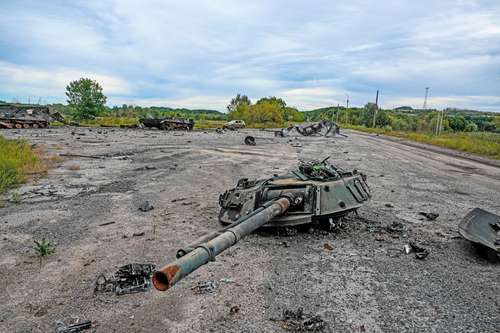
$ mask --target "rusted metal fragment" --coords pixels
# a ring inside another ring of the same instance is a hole
[[[475,208],[467,214],[462,220],[459,225],[459,233],[466,239],[472,242],[486,247],[500,254],[500,216],[479,208]]]

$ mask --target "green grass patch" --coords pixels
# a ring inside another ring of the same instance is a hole
[[[9,140],[1,136],[0,137],[0,193],[4,192],[8,189],[17,184],[23,183],[30,175],[37,173],[46,172],[46,167],[39,157],[36,151],[32,149],[29,143],[24,140]]]
[[[418,142],[429,144],[445,148],[452,149],[496,159],[500,159],[500,134],[492,132],[468,132],[444,133],[438,136],[431,134],[425,133],[407,132],[393,131],[381,128],[368,128],[361,126],[345,125],[344,123],[343,128],[349,128],[365,132],[381,134],[403,138]]]

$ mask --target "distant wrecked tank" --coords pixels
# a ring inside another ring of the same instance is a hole
[[[366,176],[356,171],[345,171],[327,162],[328,158],[321,161],[314,160],[300,163],[298,168],[284,175],[258,180],[240,179],[235,188],[228,190],[219,197],[220,210],[219,217],[220,222],[228,226],[202,236],[190,244],[178,250],[176,255],[177,259],[153,274],[152,281],[155,288],[161,291],[167,290],[183,278],[203,265],[215,260],[216,256],[235,244],[242,238],[263,226],[274,227],[292,226],[317,222],[331,228],[337,227],[345,215],[359,208],[371,199],[370,190],[366,182]]]
[[[49,107],[28,105],[8,104],[0,104],[0,128],[15,128],[19,129],[24,128],[45,128],[49,126],[50,122],[57,121],[64,122],[64,118],[58,112],[50,114]]]
[[[187,119],[167,117],[160,118],[142,118],[139,120],[145,127],[150,128],[156,128],[162,130],[184,130],[189,131],[193,130],[195,122],[191,119]]]

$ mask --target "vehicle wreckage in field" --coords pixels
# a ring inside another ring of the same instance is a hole
[[[294,130],[300,134],[304,136],[322,135],[323,136],[336,135],[340,135],[340,126],[336,123],[332,121],[326,120],[321,120],[321,121],[307,125],[292,125],[275,132],[275,136],[286,137]]]
[[[219,216],[220,223],[228,225],[222,229],[205,235],[183,248],[177,251],[177,259],[153,274],[152,281],[156,289],[163,291],[167,290],[183,278],[201,266],[209,262],[214,261],[216,256],[235,244],[242,238],[251,233],[260,227],[276,227],[291,226],[312,223],[321,223],[331,227],[337,225],[346,214],[359,208],[369,200],[371,196],[369,187],[366,182],[366,176],[356,171],[345,171],[327,162],[328,158],[321,161],[300,162],[298,169],[283,175],[261,180],[240,179],[235,188],[231,189],[220,195],[219,202],[221,208]]]
[[[57,121],[63,122],[65,121],[61,114],[57,112],[51,113],[48,107],[33,105],[3,104],[0,104],[0,128],[15,128],[19,129],[24,128],[45,128],[49,126],[50,122]]]
[[[184,130],[189,131],[193,130],[195,122],[191,119],[189,119],[166,117],[159,118],[142,118],[138,120],[145,126],[143,127],[152,128],[156,128],[162,130]]]

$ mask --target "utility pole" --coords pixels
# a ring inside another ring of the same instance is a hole
[[[431,88],[427,87],[425,89],[425,96],[423,106],[423,110],[426,110],[427,108],[427,104],[429,89]]]
[[[372,127],[375,128],[377,112],[378,112],[378,102],[379,94],[379,90],[376,91],[376,92],[375,109],[373,119]]]
[[[439,124],[438,131],[438,135],[441,135],[442,131],[444,116],[444,109],[440,111],[440,116],[438,124]]]

